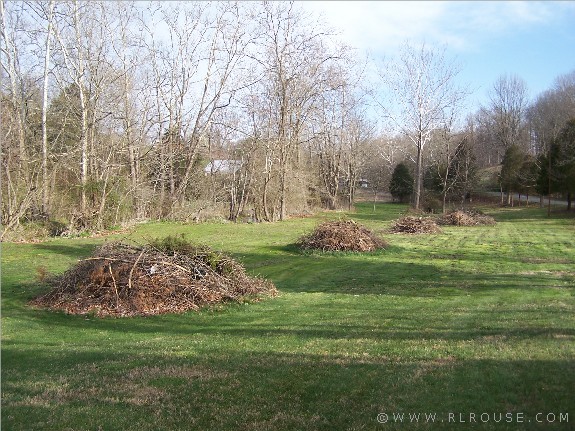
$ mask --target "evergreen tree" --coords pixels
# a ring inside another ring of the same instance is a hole
[[[518,175],[518,192],[526,194],[528,197],[531,192],[536,190],[539,172],[539,167],[538,167],[536,158],[534,156],[527,154],[524,158],[523,162],[520,168]]]
[[[395,167],[389,186],[389,190],[394,199],[398,199],[400,202],[404,202],[408,201],[414,190],[414,179],[405,163],[400,163]]]
[[[571,119],[561,131],[555,142],[558,154],[557,169],[557,175],[559,184],[559,191],[563,193],[567,198],[568,202],[568,208],[570,211],[572,204],[572,199],[575,192],[575,119]]]
[[[510,145],[505,152],[503,159],[500,177],[501,190],[507,193],[508,204],[512,203],[511,193],[520,190],[520,172],[524,162],[526,154],[518,145]]]
[[[549,151],[539,157],[539,164],[540,168],[537,183],[537,191],[542,194],[549,195],[556,193],[562,193],[567,197],[568,203],[568,209],[571,209],[573,196],[575,193],[575,118],[566,124],[555,139],[551,143]]]

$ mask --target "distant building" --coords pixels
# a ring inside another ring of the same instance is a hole
[[[367,179],[359,179],[358,184],[360,188],[367,188],[369,187],[369,183]]]
[[[241,168],[242,164],[242,160],[213,160],[208,163],[204,169],[205,175],[216,174],[233,174],[237,172]]]

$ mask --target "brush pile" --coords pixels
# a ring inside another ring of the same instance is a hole
[[[248,276],[242,266],[231,258],[216,252],[205,246],[196,246],[174,237],[169,237],[142,247],[119,243],[112,243],[102,246],[89,258],[83,260],[61,275],[48,279],[52,291],[33,300],[31,305],[78,314],[94,313],[99,316],[114,316],[118,317],[172,313],[179,313],[222,302],[257,299],[263,295],[274,296],[278,293],[272,282]]]
[[[496,222],[494,218],[483,213],[477,210],[458,210],[441,216],[436,222],[441,225],[466,226],[489,225],[494,225]]]
[[[312,233],[301,238],[299,242],[299,246],[304,249],[312,250],[331,251],[343,251],[368,252],[387,247],[386,242],[376,236],[369,230],[365,227],[351,220],[343,221],[329,221],[318,225]]]
[[[434,219],[429,217],[408,216],[404,216],[396,221],[390,230],[394,233],[407,233],[411,234],[434,233],[440,233],[441,230]]]

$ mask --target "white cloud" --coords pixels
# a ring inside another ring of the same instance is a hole
[[[473,50],[484,41],[498,37],[531,26],[549,23],[556,17],[566,13],[575,13],[575,2],[542,2],[520,1],[498,2],[438,1],[407,2],[397,1],[313,1],[299,3],[304,9],[314,13],[321,13],[327,22],[337,29],[342,31],[341,38],[345,43],[374,54],[393,54],[398,46],[408,39],[416,43],[445,44],[457,51]]]
[[[554,78],[572,68],[572,56],[566,55],[575,39],[575,32],[571,23],[575,21],[575,2],[555,1],[426,1],[422,2],[316,1],[311,2],[303,1],[298,4],[312,15],[323,14],[325,21],[341,31],[340,39],[346,44],[356,47],[361,52],[369,52],[375,64],[381,65],[383,60],[393,58],[406,40],[416,45],[424,41],[429,48],[447,44],[447,57],[454,56],[454,60],[463,68],[459,78],[464,86],[469,85],[474,92],[470,109],[482,103],[486,92],[498,76],[504,73],[511,73],[528,79],[528,87],[537,93],[547,88]]]
[[[313,12],[323,14],[327,22],[336,29],[342,31],[342,39],[350,45],[373,53],[393,50],[407,39],[414,40],[429,36],[434,30],[433,23],[437,22],[444,13],[445,2],[404,2],[334,1],[321,2],[304,2],[300,3],[304,8]]]

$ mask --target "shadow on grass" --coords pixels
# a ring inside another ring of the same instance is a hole
[[[471,272],[455,269],[446,264],[434,265],[433,260],[451,261],[485,259],[484,256],[468,254],[463,256],[437,255],[427,263],[418,263],[402,260],[400,247],[369,253],[303,252],[293,245],[268,247],[270,254],[244,253],[237,257],[247,268],[251,274],[263,277],[273,282],[282,293],[319,293],[353,295],[377,295],[420,298],[454,298],[471,294],[490,295],[494,292],[523,291],[527,293],[535,289],[548,288],[575,289],[574,283],[575,273],[562,271],[553,272],[539,269],[547,267],[541,265],[530,265],[530,270],[519,273],[495,274],[491,272],[483,273],[475,270]],[[20,292],[19,299],[27,301],[48,290],[48,286],[26,283],[9,287],[15,292]],[[502,263],[500,259],[516,262],[517,257],[498,258],[498,263]],[[26,292],[30,292],[28,298],[23,296]]]
[[[558,219],[571,219],[575,218],[575,211],[568,211],[556,208],[551,211],[551,215],[548,216],[547,208],[532,207],[501,208],[491,214],[499,222],[509,221],[518,222],[527,222],[542,221]]]
[[[214,337],[232,344],[252,343],[264,345],[270,348],[305,343],[323,343],[327,341],[383,343],[411,342],[426,343],[435,340],[439,342],[473,342],[490,345],[509,341],[530,340],[541,338],[548,340],[575,340],[575,331],[569,320],[569,311],[557,305],[546,304],[540,308],[530,309],[520,305],[515,308],[511,305],[480,305],[472,303],[457,307],[456,313],[440,299],[433,303],[424,303],[401,301],[389,302],[385,297],[378,301],[348,301],[309,297],[287,304],[280,300],[272,300],[260,305],[225,305],[219,309],[210,309],[182,314],[126,318],[100,318],[90,315],[76,316],[42,310],[16,317],[32,328],[60,328],[66,334],[62,339],[51,341],[54,347],[76,344],[74,334],[79,334],[86,344],[100,343],[112,334],[125,338],[117,341],[128,345],[137,344],[151,336],[169,339],[179,337],[192,340],[196,337]],[[3,346],[28,344],[23,340],[5,340]],[[34,339],[29,346],[43,343]]]
[[[25,292],[38,291],[14,282],[9,288],[10,313],[5,313],[2,348],[3,426],[13,430],[55,429],[190,430],[361,430],[510,429],[572,429],[572,423],[558,422],[558,413],[575,411],[572,303],[568,298],[574,287],[567,271],[552,273],[530,267],[523,273],[507,274],[466,270],[448,265],[449,260],[477,260],[509,269],[518,258],[510,255],[505,257],[453,250],[431,260],[411,261],[400,247],[371,254],[301,253],[292,246],[258,246],[263,253],[237,254],[252,274],[260,274],[276,283],[283,296],[256,304],[224,306],[195,313],[124,319],[97,319],[92,316],[74,316],[23,307]],[[436,412],[443,424],[377,423],[376,416],[380,413]],[[526,422],[470,424],[469,413],[523,412]],[[82,258],[92,250],[85,244],[63,245],[46,243],[37,246],[43,252]],[[535,414],[555,412],[557,420],[552,424],[535,422]],[[448,412],[462,413],[466,423],[448,423]]]
[[[450,340],[476,340],[485,337],[499,337],[525,339],[532,337],[562,338],[575,336],[575,330],[565,326],[558,316],[568,314],[569,306],[553,299],[557,295],[564,296],[575,289],[564,277],[546,274],[482,274],[451,271],[443,272],[430,265],[378,261],[375,255],[372,263],[356,257],[294,255],[270,259],[266,265],[252,270],[273,281],[283,294],[278,299],[265,299],[257,305],[228,304],[182,315],[165,315],[142,318],[100,319],[90,316],[69,316],[62,313],[28,308],[18,313],[18,318],[30,322],[25,326],[60,327],[85,334],[92,331],[96,339],[101,331],[131,334],[156,334],[160,336],[210,334],[236,338],[267,338],[271,340],[283,337],[302,339],[412,340],[425,339]],[[248,260],[262,262],[263,257],[248,256]]]
[[[98,245],[96,244],[88,244],[84,243],[80,244],[56,244],[47,242],[43,243],[33,244],[33,248],[37,250],[41,251],[47,254],[56,254],[63,255],[68,257],[81,259],[89,256]]]
[[[160,353],[148,347],[129,350],[103,348],[78,351],[40,345],[23,349],[16,345],[5,346],[5,356],[8,362],[3,368],[3,426],[11,430],[56,429],[186,430],[191,429],[220,430],[364,430],[405,430],[459,429],[470,426],[470,413],[490,412],[491,420],[480,425],[481,429],[504,430],[573,429],[565,417],[559,422],[559,414],[573,412],[572,389],[575,385],[572,360],[479,359],[463,360],[456,355],[437,352],[418,358],[384,355],[292,353],[225,347],[176,354]],[[435,414],[435,424],[429,421],[377,423],[378,413],[395,414],[408,413]],[[538,423],[535,416],[544,411],[543,419],[550,411],[556,415],[554,423]],[[513,421],[497,421],[498,413],[513,412]]]
[[[457,261],[468,262],[471,269],[475,266],[479,267],[487,265],[496,266],[502,268],[508,268],[508,270],[516,270],[512,264],[522,264],[522,268],[518,273],[519,277],[523,272],[536,271],[543,271],[546,269],[545,265],[553,264],[568,265],[575,264],[575,255],[569,253],[559,254],[554,252],[547,256],[535,257],[525,249],[530,245],[525,242],[521,244],[517,244],[517,248],[523,247],[523,250],[512,249],[502,253],[498,252],[496,247],[494,251],[490,250],[476,251],[467,249],[462,252],[453,249],[448,252],[444,252],[440,249],[430,252],[427,256],[429,262],[437,261],[452,262]],[[575,272],[571,271],[574,275]]]
[[[267,258],[263,256],[244,255],[247,262],[258,262],[257,266],[249,268],[253,273],[257,273],[273,281],[280,290],[290,292],[311,292],[365,294],[377,294],[388,293],[402,286],[414,286],[423,280],[432,280],[439,275],[433,265],[398,262],[377,259],[383,251],[365,254],[341,253],[326,252],[324,253],[314,252],[294,254],[288,257],[282,256]]]
[[[296,242],[283,246],[266,246],[265,249],[271,252],[279,253],[279,254],[283,253],[294,256],[300,256],[304,257],[315,256],[319,257],[324,256],[339,258],[368,256],[380,256],[384,254],[397,254],[405,250],[401,247],[396,245],[388,245],[387,247],[375,251],[369,252],[341,251],[324,251],[312,249],[305,249],[301,248],[300,244]],[[256,259],[258,255],[254,255]]]
[[[473,265],[465,264],[470,270],[454,269],[450,263],[457,264],[461,261],[478,262],[486,263],[486,257],[480,253],[460,255],[436,255],[426,263],[419,263],[402,260],[402,248],[395,246],[389,249],[371,253],[299,252],[292,248],[289,255],[270,256],[255,254],[243,254],[242,258],[249,263],[248,268],[251,272],[272,280],[280,290],[288,292],[314,292],[348,294],[379,294],[423,297],[437,294],[456,295],[466,294],[478,288],[489,291],[493,289],[530,289],[538,287],[575,287],[564,283],[574,277],[575,273],[563,271],[551,272],[546,270],[545,265],[530,265],[522,272],[496,274],[475,269]],[[504,265],[509,262],[524,263],[522,258],[509,255],[504,257],[493,256],[493,265]],[[435,264],[434,260],[445,260],[441,265]],[[561,259],[560,264],[570,263]]]

